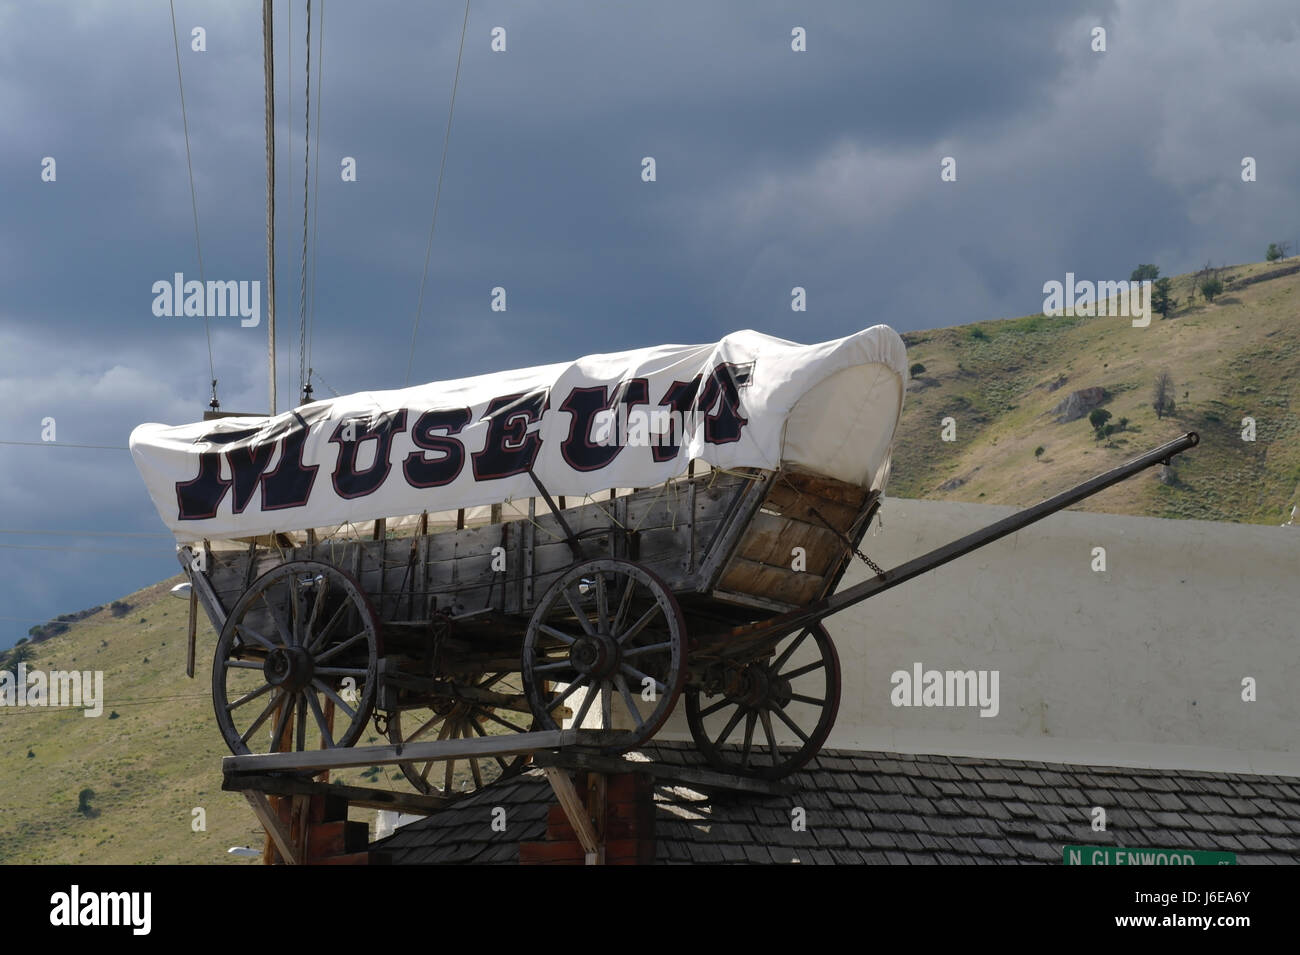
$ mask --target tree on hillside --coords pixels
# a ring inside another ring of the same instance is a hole
[[[1152,294],[1152,307],[1164,318],[1168,318],[1169,312],[1177,307],[1178,300],[1172,297],[1172,278],[1165,277],[1154,282]]]
[[[1160,372],[1156,381],[1153,394],[1152,405],[1159,419],[1167,415],[1172,415],[1176,409],[1174,396],[1175,392],[1175,384],[1168,370]]]
[[[1275,261],[1284,257],[1282,251],[1277,243],[1269,243],[1266,253],[1266,261],[1271,262]]]
[[[1137,268],[1133,270],[1130,277],[1130,281],[1135,282],[1150,281],[1154,282],[1159,277],[1159,268],[1153,264],[1140,264]]]
[[[1203,280],[1200,285],[1200,290],[1206,301],[1212,303],[1217,296],[1222,293],[1224,286],[1222,280],[1215,276],[1210,276]]]
[[[1110,412],[1104,409],[1098,408],[1092,411],[1089,416],[1089,423],[1094,429],[1097,439],[1100,440],[1106,436],[1106,423],[1112,416]]]

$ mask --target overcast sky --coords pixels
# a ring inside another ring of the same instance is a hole
[[[788,2],[472,2],[412,381],[435,380],[654,344],[708,342],[741,327],[812,343],[883,322],[905,331],[1039,312],[1050,278],[1123,279],[1141,261],[1167,272],[1262,259],[1267,242],[1300,238],[1300,6],[1292,0],[1225,2]],[[41,441],[43,418],[55,418],[58,442],[123,446],[136,423],[196,421],[208,400],[208,360],[202,319],[154,317],[152,283],[198,272],[169,7],[166,2],[0,2],[0,441]],[[325,7],[312,363],[318,395],[403,385],[465,4],[328,0]],[[127,451],[0,444],[0,530],[72,531],[72,536],[0,534],[0,647],[53,615],[108,601],[177,571],[171,546]],[[206,278],[265,281],[265,157],[260,3],[175,0]],[[303,209],[304,3],[276,0],[280,409],[296,397]],[[212,319],[213,358],[225,409],[267,410],[265,306],[259,327]],[[807,312],[790,311],[791,287],[807,288]],[[957,182],[940,181],[942,157],[957,159]],[[1258,181],[1242,183],[1242,157],[1255,157]],[[357,182],[341,181],[342,157],[356,158]],[[507,311],[490,310],[495,286],[507,289]],[[792,28],[806,29],[806,53],[791,50]],[[506,51],[492,52],[492,28],[505,27]],[[206,30],[206,52],[191,50],[192,28]],[[655,157],[657,181],[641,181],[645,156]],[[57,180],[41,181],[43,158],[55,158]],[[87,531],[155,534],[159,537],[76,536]],[[1094,27],[1105,28],[1106,52],[1092,51]]]

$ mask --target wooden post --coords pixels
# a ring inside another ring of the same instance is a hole
[[[586,865],[603,864],[603,842],[598,836],[588,812],[577,792],[572,779],[567,771],[553,767],[546,767],[544,771],[570,824],[578,838],[586,856]]]
[[[187,659],[186,666],[186,676],[192,679],[195,675],[196,642],[197,628],[197,591],[192,582],[189,599]]]

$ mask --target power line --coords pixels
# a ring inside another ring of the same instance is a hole
[[[4,440],[0,440],[0,445],[22,446],[61,447],[118,450],[130,450],[128,446],[106,446],[63,442],[43,441],[35,442]]]
[[[80,531],[49,529],[0,529],[0,534],[44,536],[93,536],[160,539],[174,539],[171,535],[137,532],[91,531]]]
[[[409,385],[411,370],[422,310],[422,305],[436,223],[445,166],[454,111],[454,106],[463,54],[463,48],[470,4],[470,0],[466,0],[466,4],[456,67],[450,101],[448,116],[436,189],[434,207],[423,272],[421,280],[407,370],[404,385]]]
[[[73,545],[32,545],[0,543],[0,548],[7,549],[34,550],[67,551],[74,551],[84,553],[109,553],[126,554],[139,557],[158,557],[161,553],[154,551],[134,550],[115,548],[107,548],[85,547]]]
[[[181,105],[182,111],[188,173],[191,193],[200,279],[201,286],[206,287],[200,237],[195,183],[193,175],[186,106],[184,97],[178,38],[174,8],[174,0],[169,0]],[[206,307],[204,313],[204,325],[209,361],[212,390],[211,408],[219,411],[219,402],[217,398],[217,382],[213,357],[209,322]]]

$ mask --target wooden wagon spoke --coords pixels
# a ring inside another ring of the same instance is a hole
[[[751,710],[746,712],[746,722],[741,763],[742,767],[747,766],[751,755],[755,726],[757,718],[756,713]]]
[[[601,687],[600,691],[602,715],[601,716],[601,729],[613,729],[613,723],[612,705],[613,699],[613,688],[612,681],[606,680],[601,682]]]
[[[659,680],[640,671],[628,664],[624,663],[620,665],[620,670],[624,673],[633,677],[640,682],[643,688],[646,680],[650,680],[658,692],[664,692],[668,688]]]
[[[735,712],[732,716],[714,742],[714,746],[722,746],[732,731],[739,723],[742,718],[746,716],[746,710],[737,703]]]
[[[355,634],[343,642],[335,645],[324,652],[315,656],[314,661],[318,665],[326,661],[359,642],[367,641],[368,635],[364,630],[361,633]]]
[[[287,693],[274,727],[272,735],[272,752],[281,752],[281,744],[285,737],[285,733],[289,726],[289,721],[294,711],[296,698],[293,694]]]
[[[228,713],[274,688],[273,684],[267,683],[263,683],[261,686],[245,694],[233,702],[226,704],[226,709]]]
[[[443,721],[443,723],[437,737],[437,741],[443,741],[447,739],[452,729],[452,724],[450,720]],[[427,781],[428,776],[432,768],[439,760],[429,760],[425,765],[421,774],[421,779]]]
[[[306,648],[313,652],[331,638],[337,627],[345,617],[351,606],[346,600],[335,610],[330,619],[319,633],[312,637]]]
[[[296,710],[297,726],[296,730],[297,738],[297,744],[296,749],[301,752],[306,750],[306,733],[307,717],[306,696],[306,692],[300,692],[298,701],[296,705]]]
[[[247,625],[240,623],[235,626],[236,633],[242,638],[246,636],[252,637],[254,641],[261,644],[265,649],[270,650],[276,649],[277,645],[272,643],[269,639],[258,631]]]
[[[264,661],[246,660],[232,660],[225,661],[225,666],[229,668],[259,670],[264,670]]]
[[[580,675],[578,679],[574,682],[569,684],[560,694],[555,697],[547,704],[545,708],[548,714],[552,711],[570,695],[576,690],[584,685],[590,677],[587,675]]]
[[[549,663],[533,667],[534,671],[542,672],[549,671],[553,671],[563,669],[573,669],[573,664],[567,657],[554,663]]]
[[[276,694],[242,736],[241,739],[245,744],[265,721],[280,703],[285,695],[284,691],[277,691]]]
[[[271,602],[267,597],[267,591],[263,590],[260,595],[260,599],[265,606],[285,646],[292,645],[291,629],[281,612]]]
[[[365,677],[368,673],[367,669],[363,668],[349,667],[316,667],[314,672],[321,675],[336,676]]]
[[[636,703],[634,695],[631,692],[623,675],[620,673],[615,675],[615,682],[621,694],[625,704],[636,722],[637,730],[641,729],[644,725],[644,719],[641,717],[640,710]]]
[[[445,770],[443,792],[450,794],[453,790],[453,786],[454,770],[456,759],[448,759],[445,763]],[[453,739],[457,738],[454,727],[447,737],[449,739]]]
[[[608,633],[610,622],[608,610],[608,599],[604,573],[597,573],[595,577],[596,585],[596,601],[599,632]]]
[[[328,579],[322,575],[318,577],[318,585],[307,624],[306,632],[309,636],[314,633],[321,612],[325,604],[325,599],[329,588]]]
[[[827,701],[823,698],[819,698],[811,697],[803,694],[791,693],[790,700],[797,701],[816,706],[823,706]]]
[[[637,622],[624,633],[616,638],[620,645],[624,643],[629,639],[639,634],[649,623],[654,617],[662,612],[662,609],[657,602],[639,618]]]
[[[487,710],[483,710],[482,714],[485,718],[490,720],[516,732],[524,733],[529,730],[516,724],[503,719],[497,716],[494,712]]]
[[[600,691],[595,684],[590,684],[587,689],[581,706],[574,720],[573,727],[581,727],[593,701],[595,695],[599,695]]]
[[[627,613],[630,608],[636,582],[633,577],[628,576],[623,592],[620,598],[620,602],[611,625],[611,633],[616,634],[620,631],[626,620]]]
[[[318,679],[313,678],[311,682],[316,688],[334,702],[335,706],[344,712],[350,720],[356,720],[357,712],[344,701],[334,690]]]
[[[563,632],[552,626],[545,624],[541,624],[537,627],[542,633],[559,640],[566,645],[571,645],[576,642],[577,638]]]
[[[314,693],[306,693],[306,697],[326,748],[337,748],[326,718]]]
[[[760,711],[759,715],[768,743],[768,748],[773,760],[774,764],[780,762],[780,756],[776,744],[769,712],[765,709]]]
[[[596,630],[592,625],[587,613],[580,608],[572,593],[572,584],[562,589],[562,594],[566,602],[585,633],[589,636],[596,636]]]
[[[790,680],[818,669],[824,668],[826,664],[824,660],[818,660],[790,672],[781,675]]]
[[[301,646],[305,643],[302,631],[303,622],[301,607],[301,596],[299,582],[296,576],[291,576],[287,579],[290,596],[292,646]]]
[[[481,789],[484,784],[478,757],[470,757],[469,761],[471,769],[471,773],[475,783],[475,787]]]
[[[663,642],[654,644],[634,648],[634,649],[622,651],[622,657],[625,658],[659,650],[669,649],[673,646],[671,642]]]
[[[729,705],[733,705],[735,702],[725,697],[719,701],[709,706],[700,711],[700,717],[706,717]]]
[[[446,715],[437,715],[432,719],[425,722],[408,737],[400,741],[404,744],[414,742],[435,727],[445,725]]]
[[[501,756],[495,755],[491,758],[498,764],[503,775],[510,771],[510,767]],[[488,734],[478,722],[477,720],[471,720],[471,728],[481,737],[487,738]],[[477,711],[484,717],[491,717],[490,711],[484,709]],[[478,788],[482,788],[481,781]],[[521,728],[519,732],[525,732]]]
[[[771,670],[778,673],[782,667],[804,641],[811,631],[805,629],[796,639],[792,641],[780,655],[770,665]]]
[[[800,728],[781,707],[770,707],[771,711],[775,713],[789,728],[795,732],[804,743],[808,743],[810,739],[809,735]]]

